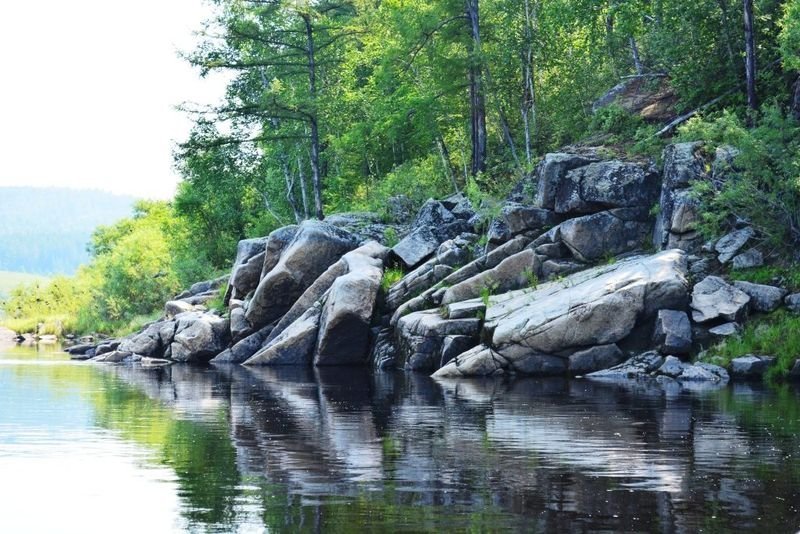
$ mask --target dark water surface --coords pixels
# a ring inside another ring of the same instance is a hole
[[[790,386],[737,385],[715,391],[673,394],[572,380],[469,381],[438,383],[427,377],[400,373],[374,374],[358,369],[272,369],[172,367],[164,370],[72,363],[63,354],[28,348],[0,349],[0,532],[215,532],[328,531],[355,532],[524,530],[530,532],[678,532],[752,530],[795,533],[800,527],[800,390]]]

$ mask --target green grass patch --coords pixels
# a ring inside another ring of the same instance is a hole
[[[708,350],[702,359],[718,365],[727,366],[732,359],[749,354],[772,356],[777,357],[777,364],[771,368],[767,376],[770,381],[785,376],[800,356],[800,316],[784,310],[780,310],[771,314],[753,319],[747,324],[739,335],[732,336],[713,346]]]
[[[402,279],[405,274],[403,270],[395,267],[385,269],[381,283],[381,287],[384,292],[388,292],[391,287]]]
[[[733,270],[730,274],[731,279],[741,281],[745,281],[759,284],[776,285],[787,289],[792,292],[800,291],[800,265],[794,264],[787,266],[764,266],[755,268],[739,270]]]

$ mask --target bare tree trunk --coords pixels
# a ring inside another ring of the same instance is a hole
[[[481,64],[482,60],[480,56],[481,50],[479,8],[479,0],[466,0],[466,13],[470,31],[469,52],[470,57],[469,76],[469,86],[471,117],[471,136],[472,154],[471,173],[475,175],[486,170],[487,146],[486,117],[485,102]]]
[[[294,194],[294,179],[291,173],[288,159],[285,154],[281,156],[281,161],[283,169],[286,188],[286,198],[287,202],[291,208],[297,223],[299,223],[304,219],[299,211]]]
[[[303,167],[302,161],[299,155],[297,157],[298,172],[300,183],[301,196],[303,208],[304,219],[309,219],[309,210],[307,194],[307,189],[305,175]]]
[[[746,51],[746,64],[747,106],[752,110],[757,109],[756,80],[756,71],[755,42],[753,26],[753,0],[743,0],[744,14],[745,45]]]
[[[536,127],[536,117],[535,88],[533,80],[533,52],[532,48],[533,36],[533,25],[536,19],[535,5],[531,9],[530,0],[525,0],[525,34],[526,48],[523,57],[523,67],[524,87],[522,99],[522,116],[524,129],[526,161],[529,166],[532,162],[532,132]]]
[[[629,39],[630,45],[634,64],[637,75],[642,75],[644,71],[643,66],[641,62],[638,47],[635,39],[632,35]]]
[[[521,166],[517,153],[515,143],[514,143],[507,117],[503,109],[502,105],[498,105],[498,112],[504,136],[511,152],[514,162],[517,167]]]
[[[455,178],[455,172],[452,165],[448,148],[441,134],[437,134],[436,142],[445,171],[453,186],[455,193],[459,193],[460,191]]]
[[[305,25],[307,41],[307,49],[309,80],[309,93],[312,103],[312,109],[310,119],[311,168],[312,174],[312,185],[314,197],[314,202],[315,216],[320,220],[324,219],[324,215],[322,201],[322,191],[320,157],[320,151],[319,130],[317,117],[316,102],[317,91],[316,86],[316,74],[315,47],[312,26],[310,16],[306,15],[302,15]]]

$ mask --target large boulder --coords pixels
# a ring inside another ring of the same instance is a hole
[[[344,254],[357,246],[357,241],[352,234],[329,224],[318,221],[305,221],[299,228],[294,238],[283,252],[274,268],[262,278],[247,309],[246,318],[253,328],[260,328],[278,319],[290,309],[295,302],[312,283]]]
[[[472,299],[483,294],[502,293],[512,290],[527,287],[533,281],[537,279],[540,273],[540,263],[534,251],[525,249],[505,259],[496,266],[480,273],[445,290],[442,300],[442,305]]]
[[[567,220],[559,226],[560,238],[578,260],[586,262],[592,262],[607,256],[612,256],[635,250],[642,247],[650,235],[651,225],[647,220],[646,213],[638,209],[616,209]]]
[[[297,225],[289,225],[275,230],[269,234],[265,249],[265,254],[261,272],[259,279],[263,279],[278,263],[284,251],[294,239],[301,227]]]
[[[590,213],[615,208],[639,207],[648,210],[654,205],[658,197],[660,186],[659,176],[654,167],[613,160],[594,163],[570,171],[559,185],[556,197],[555,212],[563,214],[573,214]]]
[[[750,307],[753,311],[760,312],[771,312],[777,309],[781,304],[788,291],[784,289],[772,286],[741,281],[737,281],[732,285],[742,291],[750,297]]]
[[[258,281],[263,263],[263,255],[268,241],[267,237],[256,238],[240,240],[237,245],[237,252],[231,273],[231,278],[224,298],[226,303],[232,298],[240,298],[245,295],[254,288]],[[257,256],[260,258],[254,264],[249,265],[248,272],[240,274],[238,272],[242,267],[250,263],[252,259]],[[252,285],[247,291],[242,292],[245,284]],[[257,273],[252,276],[252,269],[257,269]]]
[[[719,319],[730,322],[735,322],[741,320],[747,314],[750,298],[746,293],[730,285],[721,278],[714,276],[708,276],[694,287],[691,300],[692,318],[695,322],[701,323]]]
[[[206,363],[225,349],[229,340],[229,322],[221,317],[211,314],[191,312],[176,317],[177,324],[174,339],[170,346],[170,358],[176,361]]]
[[[536,207],[554,210],[559,186],[569,171],[597,161],[596,157],[565,153],[550,153],[545,155],[537,167],[535,172],[538,185],[537,194],[534,203]]]
[[[383,273],[382,261],[364,254],[351,253],[345,256],[344,260],[347,264],[347,274],[339,277],[334,281],[324,300],[320,319],[318,340],[314,358],[314,365],[335,365],[362,364],[366,362],[369,345],[370,325]]]
[[[568,367],[571,375],[581,375],[612,367],[618,364],[624,359],[624,355],[616,344],[608,344],[606,345],[601,345],[578,351],[569,356],[568,361]]]
[[[509,202],[504,205],[501,212],[501,218],[511,235],[515,235],[525,232],[534,232],[536,236],[543,231],[555,225],[559,220],[554,212],[550,210]]]
[[[244,365],[310,365],[312,361],[318,333],[321,311],[321,305],[315,305],[310,308],[300,317],[290,325],[278,336],[244,362]]]
[[[538,289],[514,292],[494,298],[487,310],[485,330],[491,333],[491,347],[517,368],[523,368],[528,357],[542,354],[557,355],[571,353],[587,347],[616,343],[625,339],[632,333],[636,325],[653,316],[661,309],[680,309],[686,306],[688,298],[688,283],[686,279],[686,258],[684,252],[672,250],[649,256],[631,258],[571,275],[562,281],[541,284]]]
[[[269,325],[237,342],[231,347],[223,351],[212,359],[210,363],[221,364],[238,364],[242,363],[251,357],[263,347],[273,327]]]
[[[262,251],[246,261],[246,262],[234,268],[229,285],[229,289],[227,294],[229,302],[231,298],[236,299],[243,298],[256,288],[260,279],[266,253]]]

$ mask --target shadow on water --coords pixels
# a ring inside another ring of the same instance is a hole
[[[86,394],[94,410],[95,423],[154,451],[153,461],[175,470],[185,521],[203,530],[229,531],[257,524],[275,530],[381,531],[457,529],[496,530],[508,527],[530,531],[723,531],[764,527],[793,532],[800,524],[800,391],[792,386],[737,385],[715,391],[668,394],[661,390],[576,380],[544,379],[436,381],[423,375],[373,372],[355,368],[269,368],[176,366],[154,370],[123,366],[92,367],[93,380]]]

